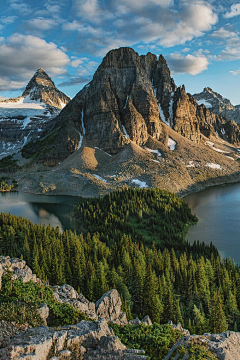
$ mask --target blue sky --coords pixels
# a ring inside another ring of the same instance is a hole
[[[157,55],[161,54],[166,58],[173,76],[177,85],[185,84],[187,91],[191,93],[200,92],[204,87],[208,86],[231,100],[234,105],[240,104],[240,1],[220,0],[85,0],[0,0],[1,7],[0,22],[0,97],[14,97],[21,94],[22,90],[38,68],[43,67],[52,78],[61,91],[72,97],[88,82],[92,79],[93,74],[107,52],[112,49],[124,46],[131,47],[140,54],[145,54],[149,51]]]

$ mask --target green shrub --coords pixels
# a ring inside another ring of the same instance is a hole
[[[37,310],[43,302],[47,304],[50,310],[50,317],[48,325],[51,326],[56,326],[70,324],[74,324],[83,320],[92,321],[89,318],[69,304],[61,304],[54,299],[53,290],[49,287],[30,281],[24,284],[21,278],[14,280],[13,281],[11,272],[8,270],[2,278],[2,288],[0,292],[0,320],[10,321],[14,321],[20,324],[28,323],[32,326],[37,326],[43,324],[41,317],[38,315]]]
[[[147,326],[143,324],[137,326],[129,325],[122,327],[115,324],[110,324],[116,336],[129,348],[140,349],[144,349],[150,360],[159,360],[164,358],[167,354],[171,348],[178,340],[182,336],[180,332],[171,328],[171,326],[167,325],[162,325],[155,323],[151,326]]]

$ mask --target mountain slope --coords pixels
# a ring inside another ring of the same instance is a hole
[[[35,74],[29,82],[22,96],[6,100],[0,102],[0,158],[18,151],[29,141],[37,139],[46,129],[50,129],[54,124],[53,119],[69,101],[71,99],[58,90],[50,78],[41,67]]]
[[[192,190],[197,182],[200,187],[216,178],[220,181],[226,181],[225,176],[239,173],[238,148],[240,140],[240,129],[236,123],[212,112],[203,105],[199,105],[192,95],[187,93],[184,86],[177,88],[163,56],[157,57],[150,53],[140,57],[132,48],[121,48],[109,52],[102,61],[93,78],[68,104],[60,113],[52,130],[33,142],[28,143],[22,150],[22,155],[32,161],[40,169],[50,170],[41,174],[21,175],[20,183],[32,191],[77,194],[85,196],[102,194],[116,187],[126,184],[130,186],[162,187],[175,192]],[[103,153],[107,153],[103,159]]]

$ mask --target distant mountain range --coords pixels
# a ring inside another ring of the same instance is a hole
[[[184,86],[177,87],[171,76],[167,63],[162,55],[158,58],[150,53],[140,57],[132,48],[122,48],[108,52],[91,80],[70,102],[68,97],[65,101],[44,71],[40,69],[29,83],[23,95],[24,101],[29,97],[46,107],[67,104],[55,118],[51,118],[47,132],[35,136],[34,141],[27,141],[21,152],[14,156],[19,162],[19,166],[27,161],[32,164],[37,171],[27,175],[19,173],[20,186],[27,191],[50,193],[65,193],[77,195],[98,195],[125,184],[129,186],[160,187],[176,192],[185,192],[204,187],[207,183],[228,181],[229,176],[238,176],[239,168],[240,129],[236,122],[210,110],[216,98],[224,104],[224,99],[206,87],[204,96],[187,94]],[[40,91],[44,88],[44,94]]]
[[[71,99],[58,90],[51,79],[42,68],[37,71],[29,82],[22,96],[1,101],[0,102],[0,158],[18,151],[28,142],[36,139],[47,129],[53,125],[53,119]]]
[[[230,100],[225,98],[221,95],[216,92],[214,92],[211,88],[207,87],[206,86],[201,93],[197,93],[193,95],[199,105],[203,104],[204,105],[210,110],[214,113],[223,116],[229,120],[233,120],[239,124],[240,122],[240,105],[233,106],[230,101]]]

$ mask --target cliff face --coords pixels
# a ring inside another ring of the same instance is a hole
[[[55,144],[55,148],[51,152],[52,156],[57,153],[59,157],[65,158],[76,150],[83,135],[96,147],[100,148],[109,153],[114,154],[118,152],[131,140],[141,146],[145,145],[150,135],[154,139],[159,140],[162,132],[162,119],[169,118],[169,103],[176,86],[170,76],[169,70],[163,57],[158,58],[149,52],[146,56],[140,56],[133,50],[129,48],[121,48],[109,52],[103,60],[90,83],[81,90],[71,102],[63,109],[58,118],[58,132],[61,139],[61,148]],[[162,105],[164,115],[160,118],[159,109]]]
[[[150,138],[161,142],[165,135],[163,128],[163,122],[179,134],[195,143],[199,143],[203,135],[207,137],[218,136],[235,144],[239,144],[238,126],[233,123],[229,124],[227,119],[210,111],[203,105],[199,105],[192,95],[186,93],[184,86],[177,88],[171,76],[166,61],[162,55],[158,58],[150,53],[144,56],[139,56],[132,48],[121,48],[109,52],[105,57],[94,75],[93,80],[80,91],[75,97],[61,112],[57,118],[57,122],[52,134],[56,141],[48,141],[48,138],[44,139],[44,155],[40,155],[43,143],[30,145],[30,152],[39,151],[41,160],[46,164],[53,164],[66,158],[80,148],[83,138],[91,142],[92,146],[103,150],[112,155],[116,154],[128,144],[130,140],[140,146],[144,146]]]

